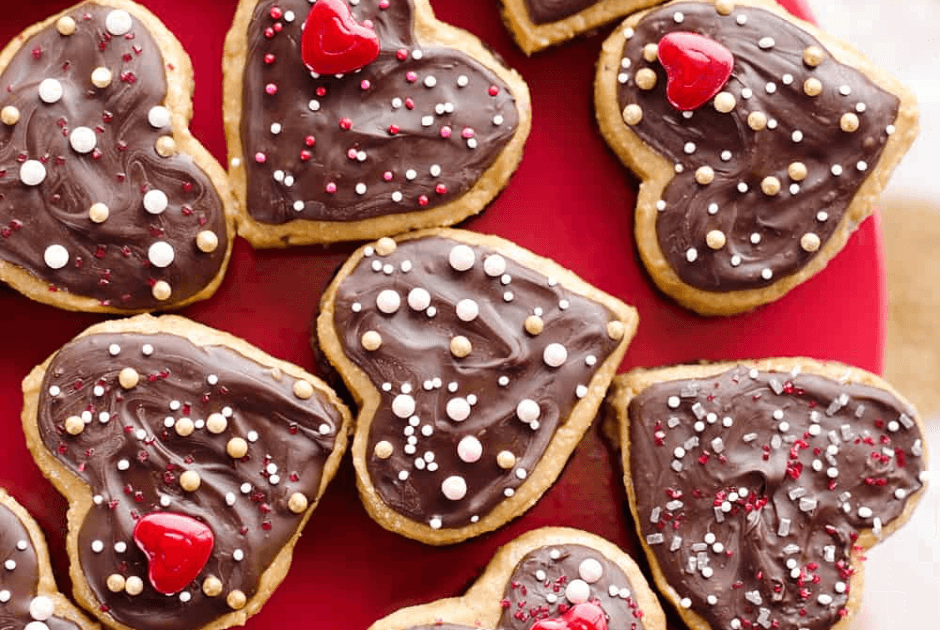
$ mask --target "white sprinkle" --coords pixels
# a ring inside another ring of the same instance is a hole
[[[466,496],[467,490],[466,482],[462,477],[454,475],[446,478],[441,485],[441,489],[446,498],[452,501],[457,501],[462,499]]]
[[[457,397],[448,401],[446,405],[446,412],[449,418],[457,422],[461,422],[467,419],[471,412],[471,407],[468,401],[465,398]]]
[[[765,86],[765,91],[769,94],[773,94],[776,92],[777,88],[776,84],[773,82],[768,82]],[[773,128],[768,123],[768,127]]]
[[[769,280],[772,278],[773,274],[772,270],[768,268],[764,268],[761,272],[761,277],[765,280]]]
[[[720,155],[720,159],[725,162],[727,162],[731,160],[733,156],[734,155],[730,152],[732,151],[725,150],[723,151],[722,151]]]
[[[475,254],[473,250],[466,245],[456,245],[451,251],[449,255],[449,260],[451,267],[458,271],[465,271],[473,267],[475,260]]]
[[[667,400],[667,406],[672,409],[677,409],[680,404],[680,400],[678,396],[670,396]]]
[[[565,595],[569,602],[576,604],[587,602],[590,597],[590,586],[583,580],[579,579],[575,579],[568,584],[565,590]]]
[[[747,21],[747,16],[743,14],[739,14],[736,19],[736,23],[740,26],[746,25]]]
[[[848,85],[843,85],[839,87],[839,93],[844,96],[849,96],[852,92],[851,87]]]
[[[47,266],[52,269],[60,269],[66,266],[70,258],[69,252],[61,245],[57,244],[54,244],[47,247],[44,253],[44,261]]]
[[[469,78],[465,75],[460,75],[457,79],[456,84],[460,87],[466,87],[469,83]]]
[[[151,245],[148,251],[148,258],[151,264],[159,268],[165,268],[172,264],[175,257],[175,251],[171,245],[165,241],[157,241]]]
[[[696,146],[695,144],[691,142],[687,142],[684,146],[684,152],[687,154],[693,154],[696,150]]]
[[[819,222],[824,222],[828,220],[828,213],[824,211],[821,211],[817,213],[816,217]]]
[[[761,49],[767,50],[774,47],[776,41],[771,37],[764,37],[759,40],[758,45]]]
[[[843,167],[840,165],[836,164],[831,167],[830,171],[833,176],[838,176],[842,175],[843,171]]]
[[[233,553],[233,559],[238,562],[241,562],[244,558],[244,551],[240,549],[235,549]]]
[[[457,317],[464,322],[470,322],[476,319],[479,313],[479,306],[473,299],[463,299],[457,303],[456,308]]]
[[[801,130],[796,130],[791,133],[791,138],[793,142],[798,143],[802,141],[804,136]]]
[[[741,193],[747,193],[749,189],[748,185],[744,182],[739,182],[737,186],[737,190]]]
[[[47,172],[43,163],[37,160],[28,160],[21,165],[20,169],[19,176],[22,183],[28,186],[37,186],[45,180]]]
[[[167,196],[163,191],[154,189],[149,191],[144,195],[143,204],[145,209],[149,214],[158,215],[162,213],[167,209],[169,201]]]
[[[567,350],[562,344],[556,343],[551,343],[543,350],[543,360],[548,366],[557,368],[564,364],[567,360],[568,355]]]
[[[109,33],[115,36],[122,36],[130,32],[133,26],[133,22],[129,12],[122,10],[111,10],[106,17],[106,27]]]
[[[498,114],[492,118],[492,120],[493,124],[498,126],[503,124],[504,120],[503,116]]]
[[[873,514],[871,508],[864,506],[859,507],[857,512],[859,517],[864,519],[871,518]]]
[[[437,81],[435,77],[431,75],[425,77],[423,82],[426,88],[432,88],[436,86]],[[414,52],[419,52],[418,50]]]
[[[436,530],[442,527],[442,519],[438,517],[434,517],[429,520],[429,525],[431,528]]]

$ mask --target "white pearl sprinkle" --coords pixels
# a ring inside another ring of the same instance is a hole
[[[48,78],[41,82],[38,89],[40,99],[47,104],[53,104],[59,101],[63,95],[64,89],[61,83],[57,79]]]
[[[568,584],[565,590],[565,597],[573,604],[578,604],[587,602],[590,597],[590,586],[583,580],[579,579],[575,579]]]
[[[470,322],[477,318],[479,311],[479,306],[473,299],[463,299],[457,303],[456,308],[457,317],[464,322]]]
[[[308,107],[311,111],[315,112],[320,110],[321,106],[319,101],[315,99],[311,99],[308,104]]]
[[[404,419],[411,417],[414,413],[416,406],[414,398],[412,396],[405,394],[401,394],[396,396],[392,403],[392,409],[394,414],[398,417]]]
[[[76,127],[70,134],[69,138],[70,144],[74,151],[81,154],[86,154],[95,149],[97,141],[95,131],[87,127]]]
[[[22,183],[28,186],[36,186],[40,184],[45,180],[47,172],[45,166],[39,160],[28,160],[21,165],[19,175]]]
[[[416,311],[422,311],[430,307],[431,297],[428,291],[422,288],[418,287],[411,290],[408,295],[407,300],[409,307]]]
[[[60,269],[64,267],[68,264],[70,257],[69,253],[64,246],[58,244],[54,244],[47,247],[44,253],[44,261],[47,266],[52,269]]]
[[[152,265],[159,268],[165,268],[172,264],[175,257],[175,252],[172,246],[165,241],[157,241],[151,245],[148,251],[148,258]]]
[[[446,413],[449,418],[457,422],[461,422],[467,419],[471,412],[471,407],[469,403],[466,399],[459,397],[448,400],[446,407]]]
[[[144,197],[143,202],[144,208],[149,214],[158,215],[162,213],[167,209],[169,201],[167,196],[163,191],[154,189],[147,192]]]
[[[568,355],[566,348],[562,345],[558,343],[552,343],[547,346],[543,352],[543,359],[545,363],[551,367],[559,367],[566,362]]]
[[[580,578],[587,583],[590,584],[597,582],[603,575],[603,567],[595,558],[588,558],[581,562],[579,566],[578,571]]]
[[[503,275],[506,269],[506,261],[500,254],[496,254],[485,257],[484,261],[484,270],[487,276],[494,277],[499,277]]]
[[[380,292],[376,299],[377,308],[383,313],[388,314],[392,314],[398,311],[401,303],[400,295],[394,290],[387,289]]]
[[[112,10],[106,17],[106,27],[109,33],[116,36],[122,36],[130,32],[133,25],[132,19],[129,13],[123,10]]]
[[[538,419],[541,412],[539,404],[535,401],[531,399],[524,399],[518,403],[516,410],[516,414],[523,423],[529,424]]]
[[[465,271],[473,267],[475,260],[475,254],[473,250],[466,245],[456,245],[451,251],[449,255],[449,262],[453,269],[460,271]]]
[[[458,443],[457,450],[459,458],[466,463],[473,463],[477,461],[481,458],[483,449],[482,445],[476,437],[472,436],[466,436]]]
[[[170,125],[171,119],[169,110],[165,107],[161,106],[155,106],[148,111],[148,121],[151,126],[157,129],[164,128]]]
[[[450,500],[455,501],[463,499],[466,495],[467,491],[466,481],[462,477],[454,475],[446,478],[442,483],[441,488],[444,495]]]
[[[32,599],[29,606],[29,612],[31,617],[37,621],[44,621],[50,618],[54,612],[54,605],[51,599],[45,596],[39,596]]]

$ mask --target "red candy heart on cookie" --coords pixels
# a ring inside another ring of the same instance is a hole
[[[183,590],[197,577],[206,564],[214,546],[214,535],[207,525],[189,516],[173,513],[160,512],[147,515],[140,519],[134,529],[133,538],[140,549],[147,555],[149,562],[149,579],[154,588],[159,592],[166,595],[173,595]]]
[[[304,27],[302,43],[302,58],[307,67],[318,74],[342,74],[352,72],[374,61],[379,54],[380,48],[378,37],[371,25],[359,24],[351,14],[348,6],[344,0],[318,0],[311,9]]]
[[[733,55],[726,47],[714,40],[699,34],[688,32],[672,32],[663,37],[658,44],[658,57],[667,74],[666,96],[673,106],[682,111],[694,110],[708,101],[718,93],[729,79],[734,65]]]
[[[596,603],[588,602],[575,605],[559,618],[541,620],[534,625],[531,630],[608,630],[605,612]]]

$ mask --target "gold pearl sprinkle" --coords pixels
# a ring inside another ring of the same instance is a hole
[[[68,16],[62,16],[57,22],[56,27],[59,33],[64,36],[69,36],[75,33],[77,26],[75,20]]]
[[[205,253],[210,253],[215,251],[220,243],[218,237],[213,231],[205,230],[198,233],[196,239],[196,243],[199,250]]]
[[[213,575],[209,575],[204,581],[202,587],[203,593],[208,597],[216,597],[222,593],[223,585],[220,579]]]
[[[155,152],[162,157],[167,158],[176,155],[177,151],[177,146],[173,136],[162,136],[155,142]]]
[[[725,16],[730,15],[733,11],[735,7],[734,2],[730,0],[718,0],[715,4],[715,8],[718,13]]]
[[[102,203],[94,203],[89,210],[89,217],[91,221],[97,224],[100,224],[106,221],[109,217],[110,211],[108,206]]]
[[[806,80],[803,85],[803,90],[806,95],[813,97],[817,96],[821,93],[823,88],[822,84],[818,79],[811,77]]]
[[[840,119],[840,128],[845,132],[849,133],[857,131],[860,124],[858,116],[851,112],[849,112],[842,115]]]
[[[541,317],[535,315],[531,315],[525,320],[524,325],[525,330],[531,335],[536,336],[542,332],[544,328],[544,323]]]
[[[247,599],[244,593],[239,590],[233,590],[228,595],[226,599],[228,606],[234,610],[240,610],[246,605]]]
[[[120,371],[118,379],[121,387],[128,390],[134,388],[139,382],[139,374],[134,368],[126,367]]]
[[[633,126],[640,123],[643,117],[643,112],[641,107],[636,104],[629,104],[624,109],[622,113],[623,118],[626,124]]]
[[[107,588],[113,593],[118,593],[124,591],[126,584],[125,578],[119,574],[110,574],[106,581]]]
[[[725,246],[726,242],[726,235],[721,231],[716,229],[708,232],[706,236],[706,243],[709,248],[713,250],[719,250]]]
[[[792,162],[788,167],[788,174],[791,179],[795,181],[801,181],[805,179],[808,173],[807,168],[804,163],[796,161],[798,162]]]
[[[625,334],[625,325],[620,321],[612,321],[607,324],[607,333],[609,338],[616,341],[622,340]]]
[[[387,256],[395,252],[397,248],[396,242],[392,238],[384,237],[376,241],[375,250],[380,256]]]
[[[824,52],[818,46],[810,46],[805,49],[803,53],[803,60],[805,64],[811,67],[819,66],[825,58]]]
[[[454,357],[463,358],[469,355],[472,350],[472,344],[465,336],[455,336],[450,343],[450,350]]]
[[[154,298],[160,301],[164,301],[170,298],[172,294],[172,290],[170,286],[167,282],[161,280],[155,283],[152,289],[152,293]]]
[[[781,184],[779,179],[773,176],[768,176],[763,179],[761,183],[761,188],[765,195],[770,196],[775,196],[781,191]]]
[[[649,43],[644,46],[643,51],[643,58],[648,62],[652,63],[658,60],[658,45],[655,43]]]
[[[382,337],[377,331],[371,330],[366,332],[362,335],[361,342],[362,346],[368,351],[374,351],[379,349],[382,344]]]
[[[193,433],[195,429],[193,421],[189,418],[180,418],[175,424],[175,430],[178,435],[182,437],[187,437]]]
[[[800,244],[802,249],[807,252],[816,252],[820,247],[821,241],[818,235],[810,232],[805,234],[801,237]]]
[[[239,437],[229,439],[226,449],[229,456],[234,459],[241,459],[248,453],[248,444],[246,440]]]
[[[734,110],[736,103],[735,97],[729,92],[720,92],[714,99],[714,108],[721,113],[729,113]]]
[[[295,514],[302,514],[308,507],[309,503],[305,495],[299,492],[295,492],[288,498],[288,509]]]
[[[374,455],[380,459],[384,460],[390,458],[394,451],[393,445],[389,442],[384,440],[377,443],[374,448]]]
[[[714,170],[708,166],[700,166],[695,173],[695,180],[701,185],[707,185],[713,182],[715,175]]]
[[[188,492],[194,492],[201,486],[201,478],[197,472],[190,470],[183,473],[180,477],[180,485],[182,489]]]
[[[510,469],[515,466],[516,462],[516,457],[512,452],[503,450],[497,456],[497,463],[500,468],[505,469]]]
[[[14,125],[20,120],[20,111],[14,106],[5,106],[0,112],[0,119],[5,125],[10,126]]]
[[[134,596],[141,594],[143,590],[143,582],[141,578],[137,576],[131,576],[126,579],[125,590],[129,595]]]
[[[635,79],[636,85],[643,90],[652,90],[655,86],[657,82],[657,76],[655,72],[648,68],[643,68],[636,72]]]
[[[310,399],[314,393],[314,387],[309,381],[301,379],[296,381],[293,386],[293,394],[298,398],[302,400]]]
[[[113,82],[113,74],[108,68],[102,67],[98,67],[92,72],[91,81],[94,86],[100,88],[106,88]]]
[[[747,120],[749,126],[752,130],[757,131],[763,130],[767,124],[767,118],[765,114],[761,112],[756,111],[749,114]]]
[[[206,419],[206,429],[213,434],[220,434],[226,430],[228,422],[226,418],[221,413],[213,413]]]
[[[82,433],[85,427],[84,421],[78,416],[69,416],[65,422],[65,429],[67,433],[74,436]]]

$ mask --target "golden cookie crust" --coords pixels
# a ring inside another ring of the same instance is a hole
[[[241,609],[230,612],[203,626],[199,630],[221,630],[233,626],[244,625],[248,618],[256,614],[286,576],[290,566],[293,550],[303,530],[339,465],[346,448],[353,417],[335,392],[319,379],[299,367],[271,356],[238,337],[208,327],[183,317],[171,315],[159,316],[140,315],[132,318],[108,321],[92,326],[78,335],[76,339],[91,335],[113,333],[172,334],[186,339],[197,346],[224,346],[285,376],[309,383],[342,416],[342,424],[337,428],[335,446],[325,463],[318,493],[310,501],[294,534],[283,547],[270,565],[260,576],[258,590]],[[67,546],[74,597],[83,608],[90,611],[106,626],[119,630],[134,630],[129,626],[118,622],[101,609],[101,603],[95,597],[79,562],[79,532],[87,514],[94,506],[92,489],[78,478],[48,451],[40,436],[38,424],[38,410],[42,384],[47,368],[55,357],[55,353],[23,380],[24,404],[22,419],[28,447],[43,473],[69,502]]]
[[[279,225],[261,223],[252,218],[247,207],[248,185],[244,151],[241,135],[243,80],[248,52],[247,34],[251,17],[259,0],[240,0],[233,25],[226,38],[223,62],[224,81],[223,110],[229,157],[229,175],[238,200],[238,233],[256,248],[282,248],[291,246],[371,239],[395,234],[409,230],[452,225],[482,211],[506,185],[522,158],[523,146],[531,128],[531,103],[527,85],[518,73],[502,64],[485,44],[468,32],[437,20],[428,0],[412,0],[414,7],[414,30],[416,41],[425,46],[437,45],[454,48],[471,56],[497,75],[510,89],[515,98],[519,121],[513,136],[491,165],[465,194],[446,204],[427,210],[385,215],[356,221],[341,222],[298,219]]]
[[[179,41],[153,13],[131,0],[93,0],[96,5],[125,10],[144,25],[158,45],[165,64],[176,68],[173,72],[166,71],[167,93],[163,104],[171,113],[172,135],[179,153],[190,155],[196,164],[210,179],[223,205],[228,245],[223,263],[210,283],[196,294],[184,300],[169,300],[158,308],[132,310],[102,305],[99,299],[69,293],[62,290],[51,292],[48,283],[39,279],[19,266],[0,260],[0,280],[33,300],[71,311],[114,313],[129,315],[156,310],[174,310],[211,297],[219,287],[227,269],[235,236],[236,200],[230,188],[228,176],[222,167],[188,130],[193,113],[194,74],[191,60]],[[62,17],[74,12],[76,5],[26,29],[0,52],[0,72],[5,69],[31,37],[55,23]]]
[[[595,85],[595,103],[598,122],[605,139],[624,164],[641,179],[635,217],[635,235],[641,259],[658,288],[683,306],[705,316],[738,314],[777,300],[795,287],[820,272],[834,256],[840,252],[861,222],[873,213],[876,200],[918,133],[918,115],[915,96],[888,73],[874,65],[850,45],[791,15],[776,3],[769,0],[735,0],[734,5],[762,8],[788,20],[818,39],[838,62],[855,67],[877,86],[901,99],[895,123],[896,131],[890,136],[880,157],[853,198],[834,233],[809,262],[795,273],[785,276],[762,288],[721,292],[706,291],[684,283],[670,265],[660,246],[656,231],[657,211],[656,204],[675,175],[673,165],[639,138],[625,122],[617,100],[617,78],[624,41],[624,30],[635,26],[649,11],[635,14],[622,23],[604,43],[598,64]],[[723,0],[691,0],[716,5]],[[690,0],[676,0],[664,6]]]

